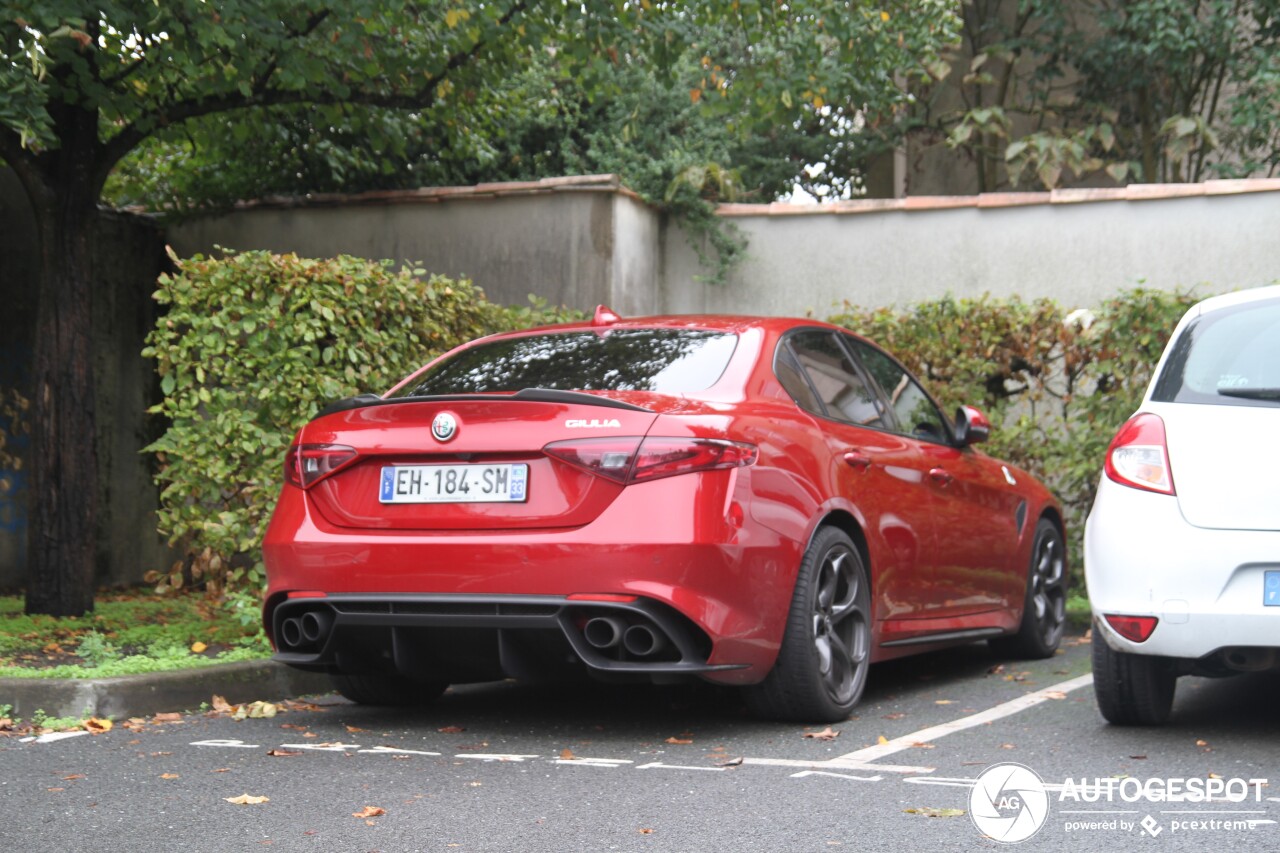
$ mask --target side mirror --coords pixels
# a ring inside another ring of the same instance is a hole
[[[957,410],[955,418],[955,443],[960,446],[966,446],[984,441],[990,436],[990,423],[984,414],[976,407],[968,406],[960,406]]]

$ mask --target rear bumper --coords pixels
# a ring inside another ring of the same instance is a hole
[[[1270,531],[1224,530],[1193,527],[1183,518],[1175,497],[1149,493],[1121,486],[1103,478],[1086,527],[1084,557],[1089,596],[1103,642],[1122,652],[1197,660],[1227,649],[1280,648],[1280,606],[1267,606],[1265,596],[1267,571],[1280,571],[1280,533]],[[1159,620],[1150,638],[1138,644],[1116,634],[1100,617],[1106,614],[1154,616]]]
[[[722,683],[745,684],[763,679],[776,658],[804,546],[754,522],[733,523],[749,514],[727,512],[743,484],[729,472],[713,472],[698,489],[695,477],[681,477],[630,486],[588,526],[567,529],[504,532],[365,531],[334,527],[312,509],[301,490],[285,487],[263,544],[269,582],[263,620],[283,662],[305,668],[354,671],[362,664],[401,671],[419,664],[450,667],[469,680],[520,674],[521,657],[536,657],[547,665],[567,658],[595,673],[691,674]],[[604,653],[584,642],[580,620],[585,608],[599,616],[618,615],[629,628],[633,623],[662,627],[677,655],[643,660]],[[281,628],[293,609],[322,600],[342,629],[333,649],[281,647]],[[602,594],[633,597],[634,603],[573,601],[569,598]],[[517,655],[513,644],[538,645],[539,655]],[[355,612],[357,602],[386,609]]]
[[[746,668],[742,665],[706,663],[712,644],[706,634],[672,609],[651,600],[617,601],[585,601],[553,596],[442,595],[347,595],[289,598],[274,608],[270,616],[277,649],[276,660],[302,669],[334,672],[374,670],[421,676],[430,675],[454,682],[552,674],[572,669],[577,662],[596,674],[654,676],[701,675]]]

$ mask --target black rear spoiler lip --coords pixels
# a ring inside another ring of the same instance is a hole
[[[653,410],[623,401],[584,392],[539,388],[527,388],[513,394],[498,395],[490,394],[459,394],[384,398],[374,394],[363,394],[338,400],[322,408],[312,420],[340,412],[383,405],[419,402],[465,402],[476,401],[485,402],[504,401],[560,403],[574,405],[590,405],[605,408],[612,408],[654,414]]]

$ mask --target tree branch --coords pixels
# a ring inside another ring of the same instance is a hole
[[[247,96],[236,91],[175,102],[167,107],[138,117],[103,145],[99,169],[109,173],[116,163],[155,132],[156,128],[168,127],[206,116],[245,109],[304,104],[329,105],[348,103],[394,109],[421,109],[434,104],[436,88],[453,72],[471,62],[488,43],[482,38],[468,48],[452,54],[441,69],[412,91],[400,92],[359,91],[342,96],[330,92],[271,89],[265,85],[271,74],[263,76],[259,82],[262,88]],[[497,28],[502,29],[519,13],[526,10],[529,0],[519,0],[508,9],[497,22]],[[305,34],[314,30],[329,12],[313,17]]]

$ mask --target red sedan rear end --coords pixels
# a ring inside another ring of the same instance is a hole
[[[269,582],[264,618],[279,661],[332,674],[337,689],[356,701],[383,704],[429,700],[451,683],[581,673],[608,679],[696,677],[748,687],[747,698],[761,714],[814,720],[842,718],[858,700],[870,661],[946,643],[1025,633],[1046,527],[1059,560],[1062,539],[1057,505],[1032,477],[981,455],[969,445],[983,435],[979,416],[962,413],[961,437],[921,389],[904,409],[903,384],[879,371],[909,376],[887,355],[848,333],[810,321],[723,317],[676,317],[621,320],[602,310],[593,323],[493,336],[448,353],[381,396],[366,395],[334,404],[300,431],[286,461],[286,482],[264,543]],[[1061,629],[1061,578],[1046,577],[1036,631]],[[981,548],[954,547],[957,560],[936,560],[948,506],[956,531],[981,538]]]

